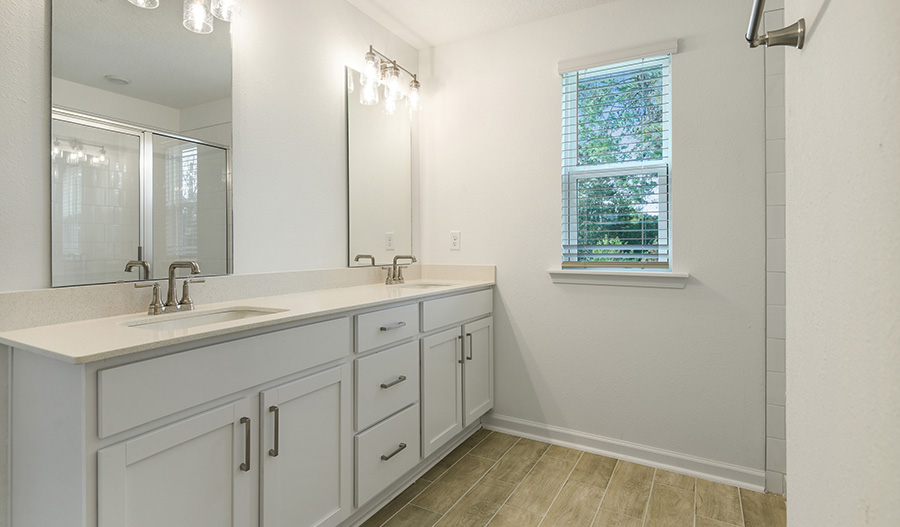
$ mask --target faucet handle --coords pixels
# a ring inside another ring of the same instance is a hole
[[[134,288],[143,288],[152,287],[152,297],[150,305],[148,309],[148,314],[153,315],[157,315],[163,312],[163,306],[160,300],[159,294],[160,286],[159,282],[155,282],[151,283],[134,284]]]
[[[404,266],[405,265],[398,265],[397,268],[397,276],[395,277],[395,281],[399,283],[405,283],[405,280],[403,275],[402,270],[409,267],[408,265]]]
[[[387,277],[385,281],[385,285],[391,285],[393,284],[395,279],[393,273],[393,267],[381,267],[382,270],[387,270]]]
[[[182,299],[178,302],[179,310],[188,310],[188,311],[193,309],[193,302],[190,297],[189,284],[192,283],[205,283],[205,279],[192,279],[186,278],[183,282]]]

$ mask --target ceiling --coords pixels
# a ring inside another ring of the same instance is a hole
[[[419,50],[522,24],[609,2],[615,0],[347,0],[353,5]]]
[[[231,41],[229,24],[215,20],[213,33],[205,35],[192,33],[183,27],[182,1],[161,1],[157,9],[141,9],[124,0],[54,0],[52,15],[52,75],[69,81],[179,109],[231,97]],[[105,81],[106,74],[128,78],[133,82],[126,86],[118,86]]]

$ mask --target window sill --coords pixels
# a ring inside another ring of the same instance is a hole
[[[598,285],[615,286],[663,288],[678,289],[684,289],[689,277],[688,273],[663,272],[655,271],[620,271],[598,270],[566,269],[552,269],[548,271],[554,284]]]

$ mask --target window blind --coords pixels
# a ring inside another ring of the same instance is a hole
[[[670,54],[570,72],[563,74],[562,171],[562,257],[563,268],[608,267],[670,268],[670,145],[671,127]]]

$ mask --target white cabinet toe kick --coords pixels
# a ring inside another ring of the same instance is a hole
[[[358,524],[479,426],[480,418],[493,407],[493,288],[398,301],[391,305],[329,314],[325,317],[236,334],[231,339],[215,339],[83,364],[72,364],[13,347],[11,378],[11,524],[17,527],[126,527],[142,525],[347,527]]]

